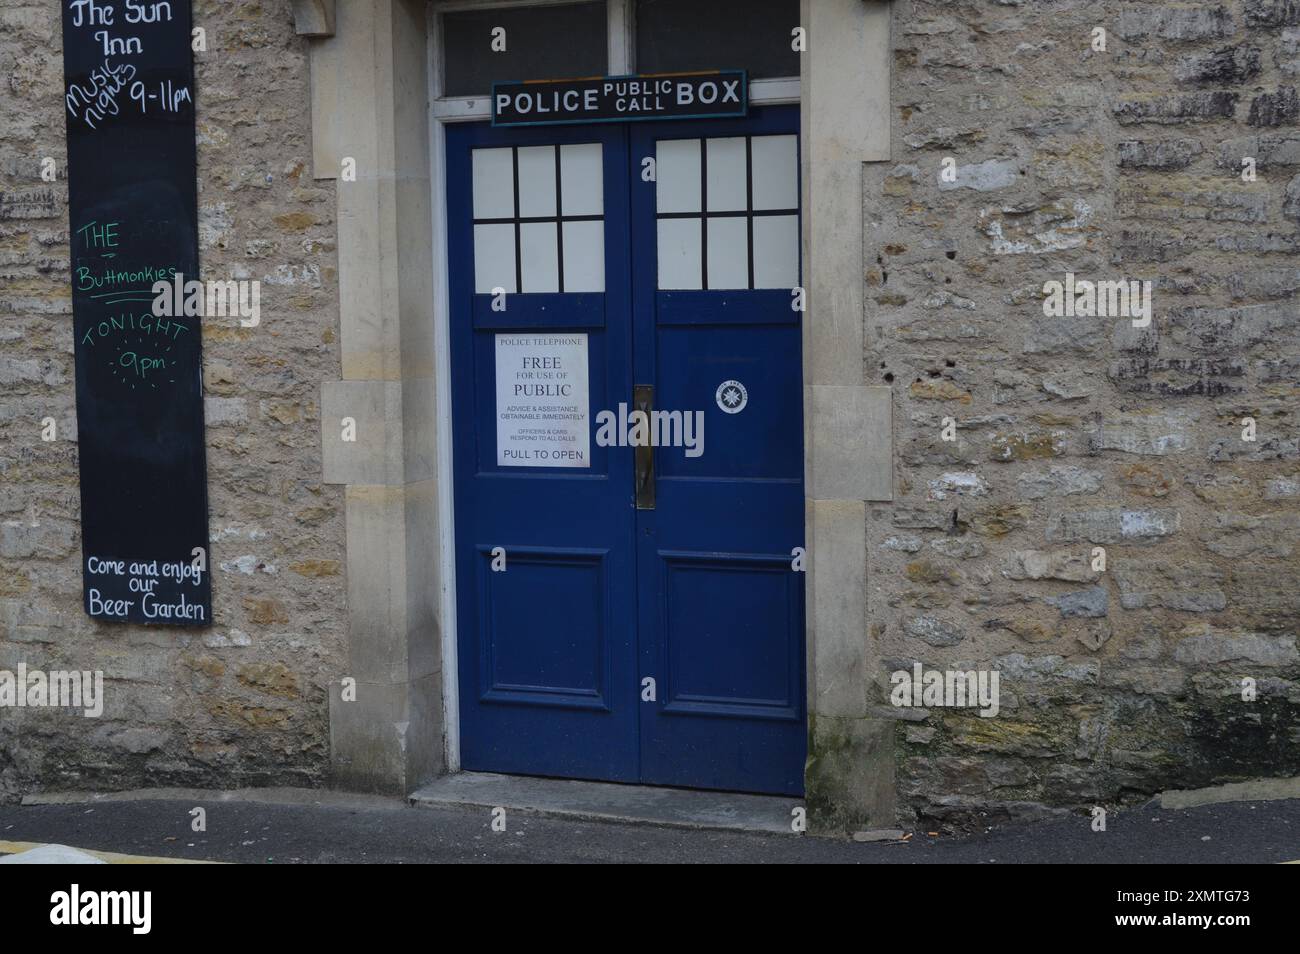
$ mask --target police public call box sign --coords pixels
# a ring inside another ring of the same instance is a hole
[[[83,598],[85,611],[97,620],[170,625],[206,625],[212,622],[208,548],[208,514],[199,317],[156,317],[154,283],[198,279],[196,147],[191,0],[60,0],[62,15],[76,396],[80,474]]]
[[[717,72],[494,83],[491,113],[493,126],[506,127],[632,121],[746,117],[748,108],[747,75],[744,71],[715,71]]]

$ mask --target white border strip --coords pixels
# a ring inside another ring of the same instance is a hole
[[[430,172],[433,260],[433,300],[436,382],[437,462],[440,571],[438,577],[440,588],[441,664],[446,771],[450,773],[460,772],[460,740],[454,501],[454,475],[452,461],[452,420],[447,238],[445,147],[445,130],[436,108],[439,100],[430,97]],[[428,87],[436,97],[442,92],[442,75],[439,51],[438,11],[430,5],[427,20],[429,59]]]
[[[445,123],[489,120],[490,96],[444,97],[440,46],[439,13],[451,11],[526,6],[544,6],[573,0],[453,0],[428,5],[427,12],[429,114],[434,313],[435,327],[438,510],[439,518],[441,663],[446,770],[449,774],[461,771],[460,739],[454,499],[449,298],[448,278],[445,146]],[[633,72],[635,51],[631,0],[609,0],[609,69],[611,75]],[[799,77],[752,80],[749,85],[750,104],[798,104],[802,95]]]
[[[478,121],[491,119],[489,94],[478,96],[437,98],[432,101],[432,115],[435,120],[446,121]],[[749,85],[749,101],[753,105],[798,104],[800,100],[800,80],[796,78],[752,80]]]

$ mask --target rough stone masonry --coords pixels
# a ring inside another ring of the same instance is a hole
[[[865,165],[866,383],[894,387],[897,499],[869,507],[868,587],[875,676],[863,689],[894,725],[900,823],[964,827],[991,819],[1124,804],[1163,789],[1300,773],[1300,426],[1294,408],[1300,389],[1300,2],[1273,0],[1179,3],[1100,0],[894,0],[893,162]],[[77,481],[58,6],[9,0],[0,14],[0,668],[104,669],[107,711],[94,723],[36,709],[0,711],[0,800],[40,789],[328,783],[327,688],[346,660],[343,491],[321,484],[318,385],[339,375],[334,183],[312,179],[306,41],[294,34],[288,0],[196,0],[214,54],[197,56],[202,277],[263,281],[261,327],[209,319],[204,330],[216,627],[195,631],[98,625],[81,613]],[[893,707],[889,675],[918,663],[937,670],[999,670],[1002,702],[996,719],[969,709]],[[1116,315],[1044,316],[1044,284],[1070,275],[1089,281],[1151,281],[1155,316],[1146,328]],[[45,156],[56,159],[60,180],[41,181]],[[57,419],[58,440],[40,440],[45,417]]]
[[[1264,0],[1218,3],[905,0],[894,5],[894,165],[867,168],[868,378],[895,387],[898,499],[870,512],[871,645],[879,647],[881,716],[897,718],[884,675],[920,662],[935,669],[1000,669],[1003,710],[990,720],[969,709],[901,709],[896,748],[901,812],[937,825],[1142,799],[1157,790],[1296,773],[1300,765],[1300,549],[1300,309],[1300,129],[1300,3]],[[1079,279],[1152,282],[1154,319],[1145,327],[1124,316],[1044,317],[1044,284]],[[1242,701],[1247,677],[1259,687],[1255,702]],[[1105,548],[1105,571],[1092,568],[1095,547]],[[1256,421],[1255,440],[1243,440],[1245,418]]]
[[[193,630],[97,624],[82,613],[78,481],[59,4],[7,1],[0,11],[0,501],[0,668],[104,670],[107,689],[103,718],[75,726],[61,710],[0,709],[0,800],[34,790],[182,785],[324,784],[329,763],[327,685],[339,676],[345,652],[342,489],[322,485],[318,413],[320,381],[338,374],[334,183],[317,186],[310,171],[309,79],[304,40],[295,34],[288,3],[197,1],[194,20],[207,30],[208,52],[196,54],[200,254],[205,279],[260,280],[272,306],[255,329],[230,319],[206,319],[203,329],[215,627]],[[59,180],[42,181],[42,158],[54,157]],[[58,439],[42,441],[42,420],[55,418]]]

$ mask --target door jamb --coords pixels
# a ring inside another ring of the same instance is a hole
[[[445,123],[489,120],[490,104],[487,96],[442,98],[439,14],[448,9],[468,9],[479,5],[462,2],[435,2],[426,7],[428,118],[430,141],[430,175],[433,258],[433,299],[436,393],[437,462],[440,578],[439,593],[445,765],[447,773],[461,772],[454,506],[450,345],[450,319],[446,193]],[[609,47],[611,74],[632,71],[632,0],[609,0]],[[799,77],[751,81],[748,94],[752,105],[801,103],[801,83]],[[542,6],[557,0],[509,0],[484,6]]]

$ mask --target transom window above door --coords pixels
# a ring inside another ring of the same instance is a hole
[[[510,293],[604,292],[604,224],[603,151],[600,143],[572,144],[473,149],[472,160],[475,293],[490,294],[498,288]]]
[[[658,286],[662,290],[792,288],[799,283],[799,194],[797,137],[789,135],[694,139],[659,140],[656,150]]]
[[[491,92],[493,82],[617,75],[688,72],[724,69],[745,70],[750,77],[749,99],[754,103],[798,101],[799,54],[793,46],[793,33],[800,24],[800,0],[506,0],[434,0],[437,46],[436,95],[441,99],[473,98],[482,103]],[[458,103],[458,108],[444,111],[448,116],[474,116],[474,104]]]

